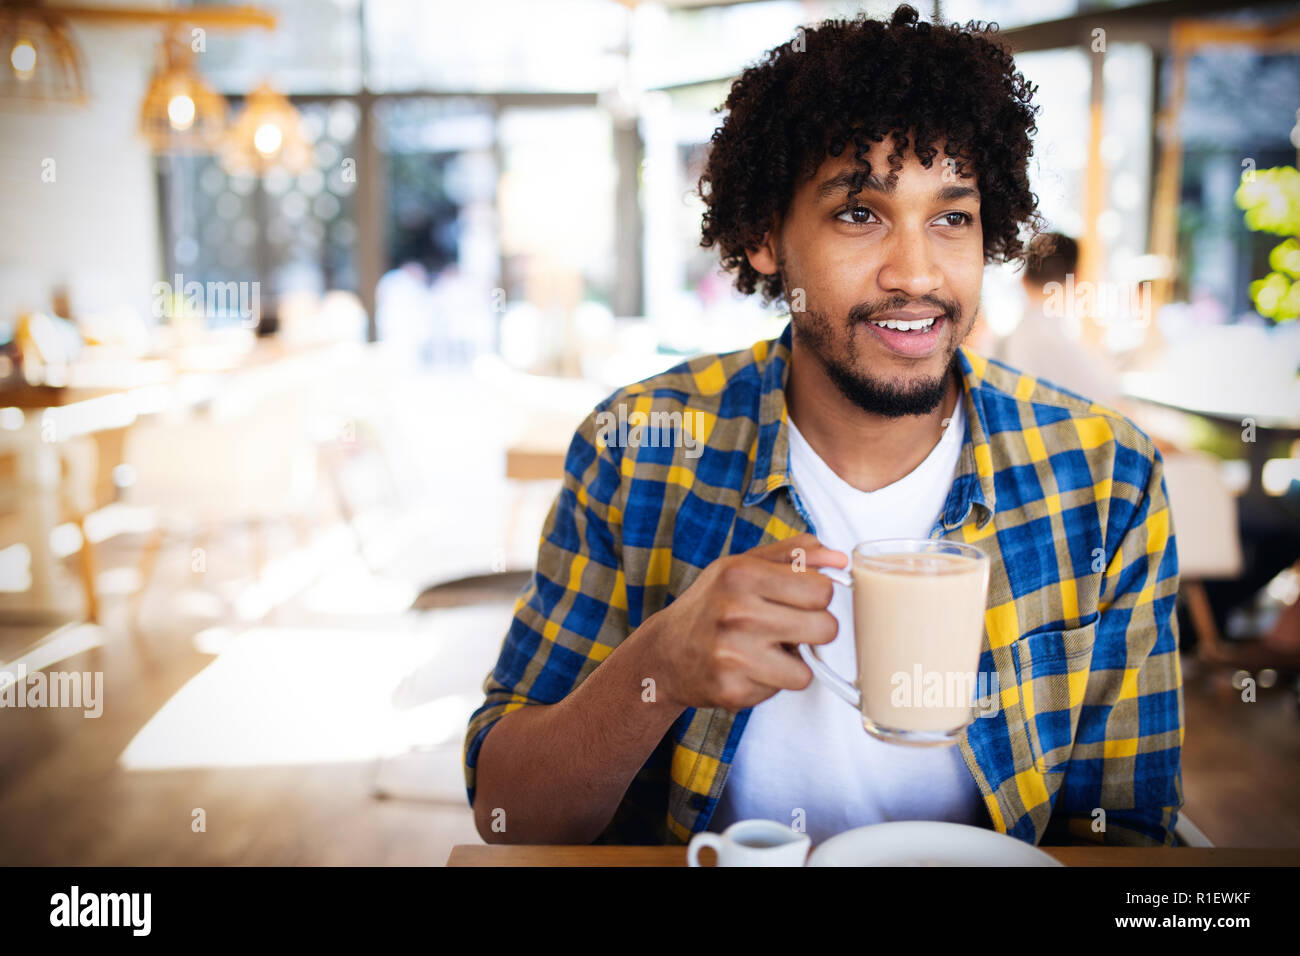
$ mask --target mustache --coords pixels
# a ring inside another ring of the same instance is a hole
[[[859,303],[849,311],[848,320],[850,324],[869,321],[886,312],[905,309],[923,304],[941,310],[944,318],[955,321],[960,320],[962,311],[959,303],[954,300],[946,300],[934,295],[927,295],[915,300],[909,300],[903,297],[894,297],[880,301]]]

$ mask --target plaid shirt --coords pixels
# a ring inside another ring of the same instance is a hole
[[[1173,829],[1183,799],[1180,752],[1183,736],[1183,703],[1175,603],[1179,571],[1160,453],[1129,418],[963,348],[958,351],[967,430],[952,487],[930,537],[974,543],[991,556],[991,575],[980,669],[1000,695],[1000,708],[973,721],[958,742],[981,793],[993,828],[1031,843],[1174,844]],[[581,423],[567,453],[564,485],[546,520],[534,575],[519,597],[498,662],[484,682],[485,702],[470,718],[463,752],[467,791],[473,805],[477,755],[492,724],[517,707],[558,702],[584,680],[630,632],[677,597],[715,559],[809,531],[815,533],[790,476],[785,381],[790,358],[791,326],[780,337],[734,353],[701,356],[612,394]],[[598,843],[682,843],[709,825],[750,712],[687,708],[639,771]],[[638,441],[613,440],[601,424],[620,409],[627,422],[643,425]],[[652,412],[687,413],[668,424]]]

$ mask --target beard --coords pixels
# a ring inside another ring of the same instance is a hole
[[[950,377],[960,372],[956,354],[960,339],[956,334],[950,334],[946,350],[944,371],[940,375],[907,382],[899,382],[881,378],[859,371],[858,339],[851,333],[855,326],[889,310],[905,308],[915,303],[899,296],[874,303],[860,303],[852,308],[843,327],[848,333],[843,345],[836,341],[835,328],[827,314],[810,308],[806,313],[791,313],[794,335],[816,358],[830,380],[847,400],[857,407],[873,415],[889,418],[932,413],[942,402],[947,392]],[[962,322],[962,310],[958,302],[925,295],[919,301],[942,310],[949,328],[958,329]]]

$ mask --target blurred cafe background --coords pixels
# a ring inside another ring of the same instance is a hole
[[[454,843],[480,843],[465,796],[460,745],[529,570],[574,427],[600,398],[701,352],[741,348],[784,328],[783,312],[739,296],[699,239],[702,204],[693,191],[731,79],[758,55],[826,16],[887,15],[895,4],[789,0],[265,0],[257,5],[0,2],[0,672],[102,672],[97,718],[71,708],[0,708],[0,864],[442,864]],[[1157,439],[1165,457],[1183,576],[1178,608],[1186,692],[1185,813],[1215,846],[1300,846],[1300,171],[1300,12],[1291,4],[1058,0],[920,0],[923,17],[996,20],[1042,105],[1030,178],[1057,241],[1040,274],[989,266],[975,348],[1120,408]],[[1042,294],[1053,280],[1065,284],[1064,312]]]

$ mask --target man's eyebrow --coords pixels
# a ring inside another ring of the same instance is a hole
[[[816,193],[819,201],[832,195],[846,192],[855,186],[859,184],[860,171],[854,170],[846,170],[820,184]],[[873,173],[861,181],[862,188],[888,195],[893,193],[897,183],[883,182],[877,174]]]
[[[816,192],[817,199],[821,201],[830,196],[847,192],[859,183],[860,171],[846,170],[818,185]],[[947,185],[935,195],[939,202],[949,202],[967,198],[979,198],[979,193],[975,188],[963,185]],[[863,190],[877,192],[887,196],[895,192],[897,183],[882,180],[877,174],[873,173],[860,182]]]
[[[937,197],[940,202],[949,202],[967,198],[979,198],[978,190],[972,187],[959,185],[949,185],[940,190]]]

